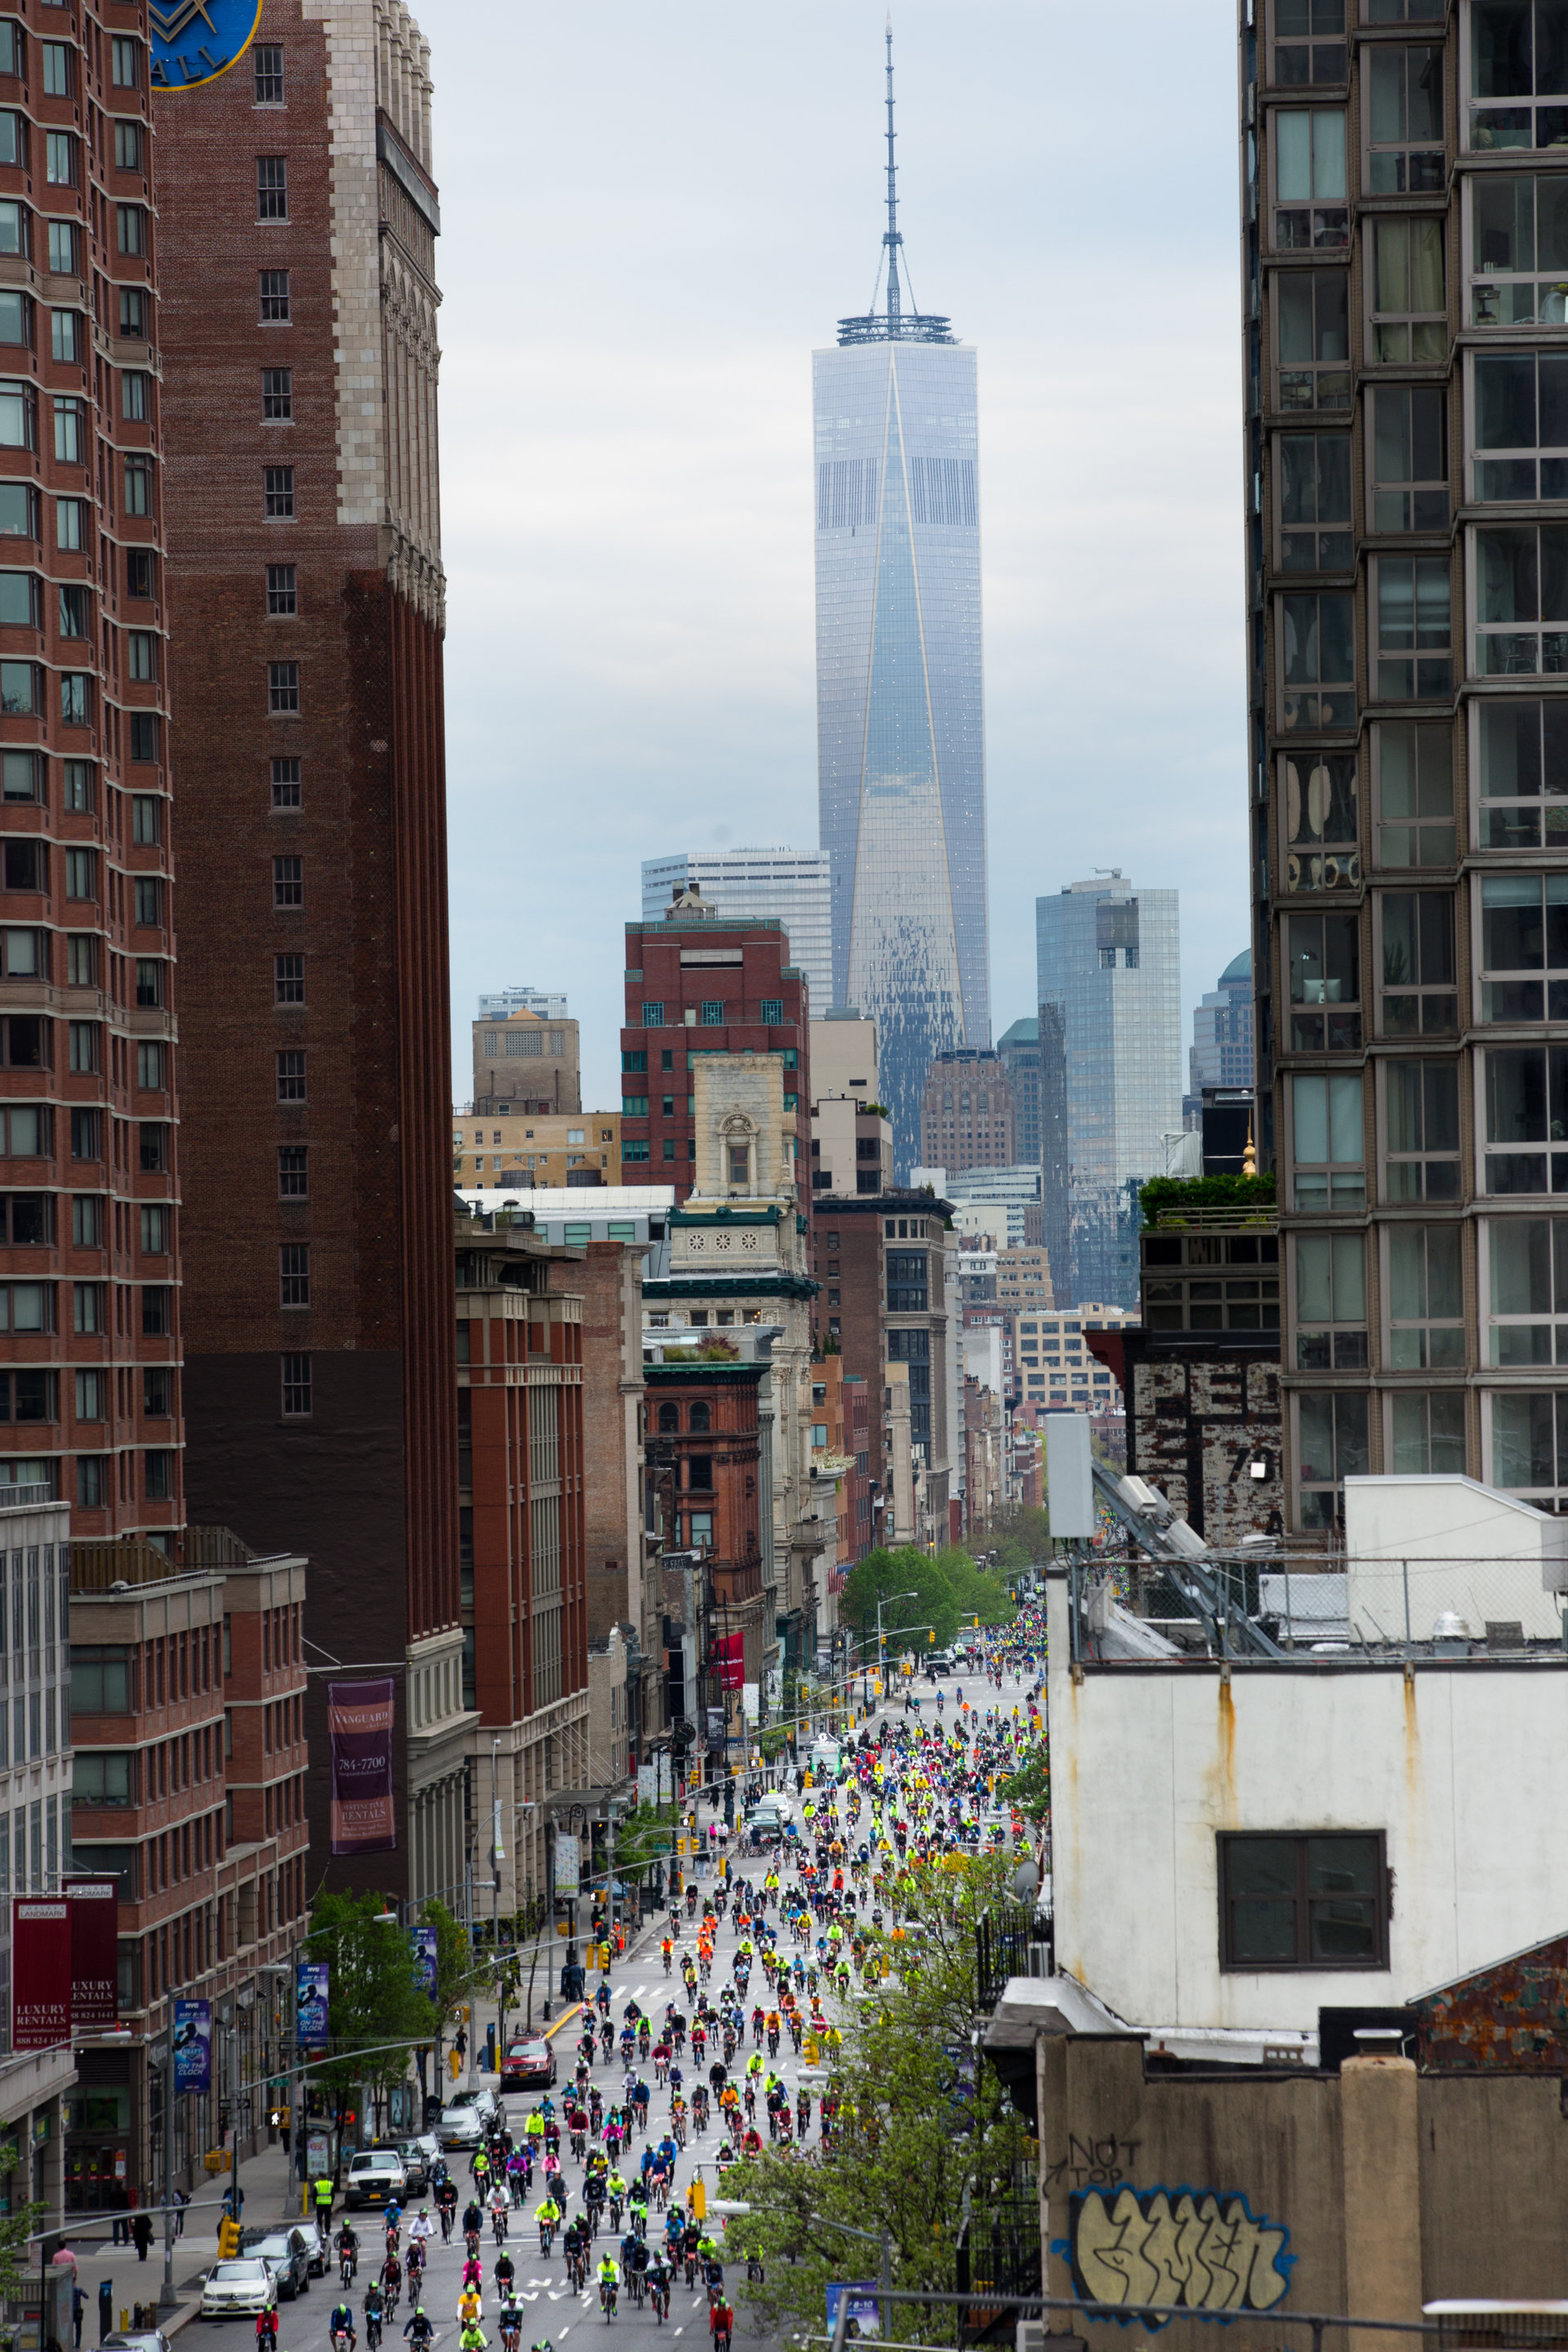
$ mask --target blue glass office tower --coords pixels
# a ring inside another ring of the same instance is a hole
[[[1178,894],[1172,890],[1140,889],[1117,874],[1077,884],[1036,902],[1042,1103],[1059,1107],[1041,1126],[1063,1130],[1044,1137],[1044,1223],[1057,1302],[1139,1306],[1139,1193],[1142,1180],[1164,1171],[1164,1134],[1181,1130],[1183,1076]]]
[[[934,1055],[959,1046],[989,1045],[988,965],[975,356],[956,345],[946,319],[901,307],[889,37],[887,307],[839,321],[837,348],[814,353],[820,839],[832,857],[834,997],[877,1019],[880,1093],[889,1108],[900,1181],[921,1158],[920,1109],[925,1077]]]

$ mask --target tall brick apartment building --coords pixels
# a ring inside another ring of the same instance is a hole
[[[184,1146],[192,1200],[186,1417],[193,1496],[260,1551],[296,1547],[310,1558],[308,1632],[313,1663],[404,1664],[396,1811],[408,1827],[398,1854],[333,1865],[334,1883],[433,1892],[408,1859],[460,1851],[464,1793],[442,728],[442,622],[436,425],[437,199],[430,171],[428,50],[406,10],[385,0],[267,0],[253,47],[221,79],[158,98],[158,199],[167,289],[162,332],[174,641],[174,758],[184,777],[177,841],[203,885],[181,926],[187,1002]],[[324,1753],[325,1677],[311,1677],[309,1734]],[[310,1782],[312,1840],[327,1851],[325,1776]]]
[[[167,629],[157,243],[152,200],[146,7],[114,5],[0,16],[0,1477],[69,1501],[74,1532],[93,1538],[135,1533],[172,1545],[184,1523],[180,1436],[179,1237],[169,800],[163,700]]]
[[[622,1033],[622,1182],[672,1182],[682,1202],[697,1181],[698,1149],[693,1066],[705,1054],[773,1053],[781,1056],[785,1075],[785,1109],[795,1117],[802,1208],[809,1214],[811,1126],[808,984],[805,971],[790,963],[788,938],[777,918],[722,919],[693,887],[677,898],[661,921],[627,923],[626,949],[626,1024]]]

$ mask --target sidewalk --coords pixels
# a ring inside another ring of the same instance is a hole
[[[105,2277],[113,2284],[113,2327],[130,2326],[135,2304],[156,2304],[162,2291],[164,2263],[161,2215],[154,2217],[155,2236],[144,2263],[138,2259],[134,2246],[114,2246],[110,2240],[113,2217],[106,2214],[78,2216],[79,2227],[68,2226],[64,2244],[77,2255],[79,2284],[89,2299],[82,2327],[82,2352],[90,2352],[100,2340],[98,2294]],[[173,2251],[173,2273],[178,2307],[157,2320],[166,2335],[175,2332],[197,2314],[205,2273],[217,2259],[217,2227],[223,2213],[221,2200],[231,2176],[201,2177]],[[289,2187],[288,2160],[278,2145],[242,2163],[238,2178],[244,2199],[242,2220],[245,2228],[264,2228],[283,2217]],[[332,2282],[313,2281],[313,2291]]]

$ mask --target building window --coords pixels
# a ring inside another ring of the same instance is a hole
[[[1447,555],[1409,558],[1384,556],[1377,558],[1377,663],[1375,692],[1380,699],[1411,701],[1448,696],[1452,688],[1450,571]]]
[[[1529,1022],[1568,1019],[1568,876],[1534,874],[1484,876],[1481,881],[1482,940],[1482,1019],[1486,1022]]]
[[[1373,323],[1370,357],[1388,364],[1441,363],[1447,356],[1447,336],[1442,220],[1431,216],[1408,219],[1376,218],[1371,225],[1373,250]]]
[[[289,274],[287,270],[271,269],[260,271],[258,282],[259,315],[261,321],[288,322],[290,317]]]
[[[140,1041],[137,1047],[138,1087],[143,1091],[161,1091],[166,1085],[166,1047],[160,1041]]]
[[[1386,866],[1447,866],[1456,856],[1451,737],[1448,727],[1401,722],[1381,722],[1374,731],[1374,762],[1378,788],[1380,862]]]
[[[156,713],[134,710],[131,715],[131,758],[134,763],[155,764],[159,755],[159,719]]]
[[[1382,1832],[1354,1833],[1335,1831],[1313,1834],[1243,1834],[1221,1832],[1218,1837],[1222,1969],[1227,1971],[1386,1969],[1388,1899]]]
[[[145,339],[147,299],[141,289],[121,287],[119,293],[120,329],[122,337],[132,339]]]
[[[75,276],[79,274],[79,231],[76,224],[68,222],[50,222],[47,226],[48,264],[51,274],[58,276]]]
[[[79,1507],[100,1508],[104,1501],[106,1457],[79,1454],[77,1458],[77,1501]],[[82,1704],[79,1696],[77,1702],[79,1712]],[[73,1654],[73,1684],[74,1680],[74,1657]]]
[[[1394,1370],[1462,1368],[1465,1362],[1460,1234],[1458,1226],[1395,1223],[1388,1228],[1390,1341],[1389,1362]]]
[[[1278,251],[1300,251],[1345,247],[1349,239],[1349,220],[1346,193],[1345,113],[1343,108],[1279,109],[1273,115],[1277,206],[1274,241]]]
[[[268,519],[292,519],[296,512],[295,499],[294,468],[289,467],[268,467],[264,468],[264,513]]]
[[[1363,1391],[1303,1391],[1297,1395],[1300,1524],[1303,1529],[1329,1529],[1342,1521],[1342,1481],[1346,1476],[1365,1475],[1368,1469],[1367,1397]]]
[[[1549,1189],[1546,1143],[1568,1137],[1568,1047],[1489,1047],[1485,1056],[1486,1147],[1485,1150],[1486,1192],[1496,1195],[1568,1191],[1568,1149],[1551,1152]]]
[[[1363,1037],[1359,1007],[1359,939],[1357,916],[1348,915],[1292,915],[1288,919],[1287,930],[1291,1013],[1291,1051],[1359,1051]]]
[[[1473,496],[1479,503],[1552,501],[1568,499],[1568,357],[1552,353],[1511,352],[1479,354],[1473,359],[1476,454],[1472,463]]]
[[[1477,328],[1539,324],[1560,327],[1568,322],[1568,291],[1563,285],[1563,269],[1568,264],[1568,192],[1557,176],[1479,176],[1469,194],[1472,209],[1471,323]],[[1553,145],[1565,134],[1559,130]]]
[[[116,207],[118,249],[121,254],[134,257],[144,257],[146,250],[146,215],[143,207],[136,204],[120,204]]]
[[[650,1147],[647,1140],[623,1139],[622,1155],[623,1163],[642,1162],[647,1161],[650,1157]]]
[[[1568,1221],[1554,1218],[1512,1217],[1487,1221],[1488,1319],[1487,1362],[1495,1367],[1544,1366],[1568,1360]]]
[[[274,908],[282,909],[301,908],[303,901],[302,858],[296,856],[281,856],[272,859]]]
[[[1287,887],[1292,891],[1358,887],[1362,879],[1358,827],[1357,763],[1354,753],[1295,754],[1283,761],[1288,843]]]
[[[161,1007],[164,1002],[163,968],[162,961],[154,958],[136,958],[135,962],[136,1004],[145,1010]]]
[[[140,44],[132,38],[117,37],[111,40],[111,75],[114,87],[132,89],[140,87]]]
[[[783,1000],[762,1000],[760,1016],[762,1024],[768,1026],[778,1026],[783,1024],[784,1017]]]
[[[271,764],[270,787],[270,803],[274,811],[299,809],[302,803],[301,761],[299,757],[273,758]]]
[[[723,1026],[725,1020],[725,1009],[722,1001],[702,1001],[700,1006],[700,1026]]]
[[[1300,1234],[1294,1243],[1297,1286],[1297,1368],[1314,1370],[1365,1369],[1367,1359],[1364,1251],[1361,1234]]]
[[[1344,15],[1346,0],[1275,0],[1273,15],[1275,82],[1284,85],[1341,83],[1347,79]]]
[[[1358,1073],[1341,1075],[1300,1075],[1289,1080],[1292,1110],[1295,1204],[1298,1211],[1342,1210],[1365,1205],[1365,1186],[1363,1156],[1362,1081]]]
[[[72,133],[62,131],[47,131],[45,135],[46,181],[47,184],[72,186],[77,184],[77,141]]]
[[[1426,1391],[1397,1389],[1390,1396],[1391,1468],[1395,1475],[1428,1475],[1466,1473],[1467,1462],[1464,1391],[1457,1389]]]
[[[168,1151],[169,1129],[164,1123],[144,1120],[139,1123],[139,1165],[142,1172],[166,1172],[169,1165]]]
[[[1368,78],[1369,121],[1368,187],[1372,194],[1441,193],[1445,184],[1445,168],[1442,48],[1435,46],[1379,47],[1364,51]],[[1436,9],[1426,8],[1419,13],[1436,14]]]
[[[279,106],[285,103],[284,73],[284,51],[281,45],[257,45],[253,51],[254,102],[259,106]]]
[[[172,1329],[172,1291],[166,1286],[144,1286],[142,1290],[141,1328],[143,1336],[168,1336]]]
[[[1382,1034],[1393,1037],[1454,1034],[1458,1029],[1458,999],[1455,988],[1453,901],[1449,893],[1427,892],[1380,892],[1376,908],[1381,937],[1382,973]]]
[[[894,1313],[924,1313],[928,1311],[928,1266],[926,1252],[890,1251],[887,1255],[888,1310]]]
[[[156,639],[153,632],[139,629],[127,632],[127,668],[129,676],[133,682],[151,683],[156,679]],[[64,627],[64,599],[67,592],[62,589],[62,634],[66,633]]]
[[[298,611],[296,565],[289,564],[269,564],[267,568],[267,614],[272,617],[295,616]]]
[[[258,220],[285,220],[289,218],[286,158],[280,155],[258,157],[257,162],[257,212]]]
[[[1477,628],[1472,668],[1479,676],[1520,676],[1568,670],[1568,527],[1524,527],[1503,529],[1489,527],[1475,532]]]
[[[309,1244],[291,1244],[279,1246],[279,1304],[287,1308],[309,1307],[310,1302],[310,1248]]]
[[[299,715],[300,709],[300,697],[299,666],[295,661],[268,663],[268,707],[270,715]]]
[[[1492,1486],[1535,1498],[1547,1507],[1560,1507],[1563,1488],[1568,1486],[1568,1390],[1510,1390],[1491,1392],[1489,1399],[1491,1463],[1486,1477]]]
[[[1356,714],[1354,682],[1354,597],[1348,591],[1316,593],[1288,593],[1279,599],[1282,687],[1281,726],[1287,730],[1353,729]]]
[[[141,876],[134,878],[134,913],[136,924],[140,927],[162,928],[162,885],[158,877]]]
[[[309,1353],[285,1352],[280,1359],[282,1411],[284,1417],[297,1418],[309,1416],[312,1410],[312,1360]]]
[[[268,368],[261,371],[261,413],[264,420],[292,421],[292,375],[290,368]]]
[[[275,958],[275,1003],[281,1004],[302,1004],[305,1001],[305,960],[302,954],[277,954]]]
[[[1349,570],[1353,561],[1351,525],[1351,459],[1349,434],[1336,433],[1285,435],[1279,438],[1281,538],[1280,562],[1285,571]]]
[[[278,1149],[279,1198],[288,1199],[304,1199],[309,1197],[308,1147],[301,1145],[281,1145]]]
[[[1521,700],[1482,701],[1479,708],[1479,749],[1480,845],[1483,849],[1534,848],[1568,843],[1568,700]]]
[[[124,506],[127,516],[146,517],[153,511],[152,482],[153,478],[153,460],[143,453],[130,453],[125,456],[123,465]]]
[[[1348,319],[1348,274],[1343,268],[1291,271],[1276,278],[1276,311],[1279,355],[1279,408],[1283,412],[1308,410],[1348,410],[1351,404]]]
[[[662,1027],[665,1024],[665,1007],[662,1002],[645,1001],[642,1008],[643,1024],[646,1028]]]
[[[303,1102],[307,1100],[306,1056],[303,1051],[280,1051],[277,1055],[277,1099],[280,1102]]]
[[[138,172],[143,170],[143,127],[138,121],[121,119],[114,122],[114,160],[117,170]]]
[[[125,582],[127,596],[134,599],[150,600],[155,593],[154,560],[153,551],[142,548],[126,549]]]

